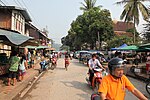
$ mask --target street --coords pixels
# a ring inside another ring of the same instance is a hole
[[[57,68],[53,70],[50,70],[44,73],[42,77],[37,81],[29,91],[21,100],[90,100],[90,97],[93,92],[92,90],[87,83],[85,79],[87,75],[88,67],[87,67],[84,65],[79,63],[78,60],[75,59],[71,60],[71,62],[69,66],[68,71],[65,70],[64,65],[64,59],[62,58],[61,57],[58,61]],[[137,88],[144,94],[148,96],[148,95],[145,89],[145,83],[141,82],[131,78],[129,78],[131,81],[135,86]],[[130,93],[127,91],[126,99],[124,100],[136,100],[136,97],[135,97]]]

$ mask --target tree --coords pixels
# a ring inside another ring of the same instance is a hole
[[[69,31],[68,30],[68,35],[67,35],[65,40],[70,43],[66,45],[79,49],[79,47],[86,46],[90,46],[91,49],[94,49],[96,46],[96,41],[98,41],[98,33],[99,31],[100,43],[102,43],[102,41],[110,40],[113,35],[113,29],[111,16],[109,11],[105,9],[100,9],[99,7],[95,7],[91,9],[90,10],[85,12],[81,15],[79,15],[76,19],[76,20],[71,23],[71,27]]]
[[[107,41],[107,45],[109,45],[106,47],[111,48],[118,47],[123,44],[125,43],[130,44],[132,40],[132,38],[131,37],[127,37],[126,35],[122,36],[115,36],[110,40]]]
[[[150,41],[150,21],[148,21],[147,24],[144,25],[144,33],[141,34],[143,37],[146,43],[149,43]]]
[[[149,0],[122,0],[122,1],[115,3],[118,4],[125,4],[124,9],[120,17],[121,20],[125,19],[125,22],[133,21],[134,25],[134,37],[133,41],[135,44],[135,31],[136,27],[135,29],[135,24],[138,25],[139,23],[139,14],[140,16],[139,12],[140,12],[144,20],[148,20],[149,16],[149,14],[148,10],[144,5],[143,3],[142,5],[142,2],[147,1]]]
[[[80,10],[87,11],[90,10],[90,9],[95,7],[96,0],[84,0],[84,3],[81,2],[81,3],[83,7],[80,7]],[[84,4],[85,3],[85,4]]]

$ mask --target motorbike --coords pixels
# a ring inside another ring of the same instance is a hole
[[[56,58],[52,58],[51,64],[51,68],[53,71],[55,67],[56,69],[57,63],[57,59]]]
[[[98,67],[97,67],[95,68],[94,69],[94,76],[92,80],[92,84],[89,80],[89,77],[86,78],[86,80],[90,86],[91,86],[94,91],[95,88],[96,92],[99,88],[99,86],[102,80],[102,77],[107,75],[107,72]],[[89,76],[90,76],[89,72],[88,75]]]
[[[41,62],[40,61],[41,71],[48,70],[49,68],[50,62],[45,60]]]

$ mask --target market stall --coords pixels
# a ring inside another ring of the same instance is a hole
[[[4,29],[0,29],[0,44],[4,45],[1,47],[0,46],[0,50],[4,50],[2,51],[9,50],[7,49],[2,48],[7,45],[12,46],[10,47],[15,47],[19,48],[19,46],[35,45],[36,45],[38,44],[33,41],[33,37],[26,36],[18,33],[19,32],[13,31],[9,31]],[[6,53],[2,52],[0,54],[0,75],[6,74],[8,72],[9,64],[8,66],[9,57]],[[12,49],[13,48],[9,49],[12,50]]]

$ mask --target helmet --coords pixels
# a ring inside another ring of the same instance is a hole
[[[117,57],[112,59],[111,59],[108,64],[108,67],[109,69],[111,75],[113,71],[117,68],[124,68],[125,67],[125,63],[123,59]]]

